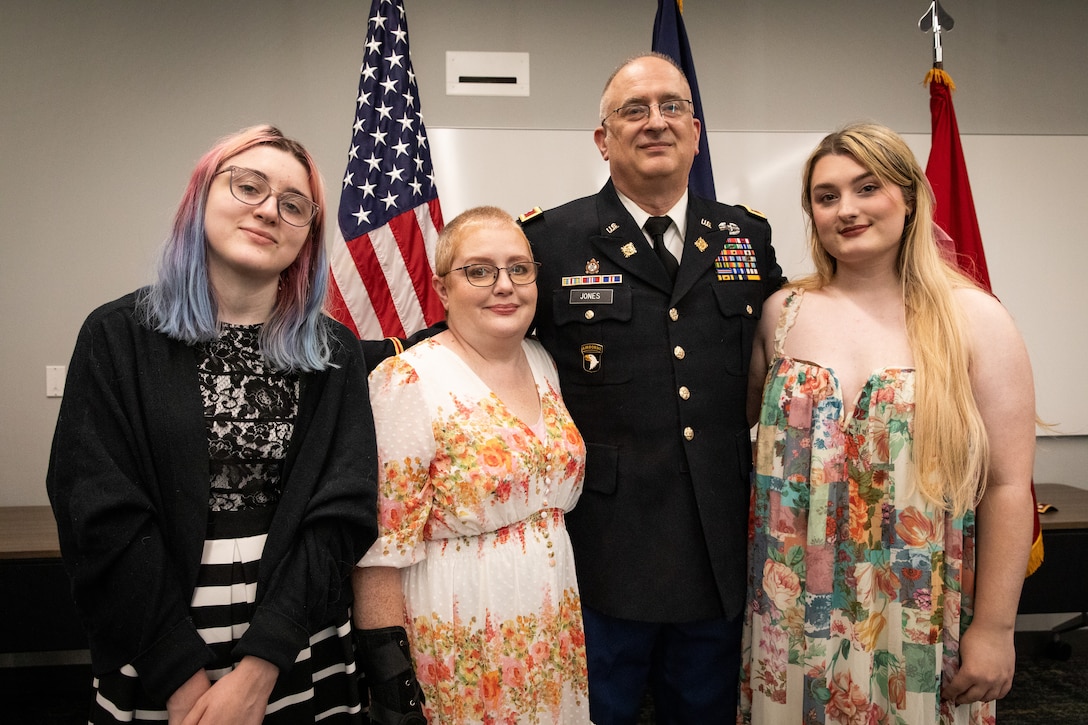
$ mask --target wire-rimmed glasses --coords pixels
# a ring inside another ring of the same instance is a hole
[[[235,199],[250,206],[258,206],[275,193],[277,201],[278,216],[286,223],[296,227],[306,227],[316,215],[319,208],[318,205],[303,195],[293,192],[275,192],[268,180],[263,174],[255,170],[230,165],[216,174],[230,172],[230,190]]]
[[[535,282],[541,262],[525,261],[523,262],[516,262],[505,267],[499,267],[495,265],[486,263],[475,263],[452,269],[449,272],[463,271],[469,283],[476,287],[491,287],[497,282],[500,270],[505,270],[511,282],[517,285],[525,285]]]
[[[601,121],[602,125],[611,115],[616,115],[625,122],[632,123],[640,122],[649,118],[654,107],[658,108],[659,112],[664,119],[669,120],[676,119],[686,115],[693,114],[693,101],[685,99],[674,99],[653,104],[634,103],[625,105],[615,109],[604,117]]]

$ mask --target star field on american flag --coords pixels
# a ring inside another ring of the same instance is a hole
[[[348,159],[342,183],[338,218],[340,237],[330,252],[333,279],[330,291],[330,312],[360,337],[405,336],[442,318],[445,313],[431,287],[435,241],[443,223],[415,77],[409,56],[407,23],[402,0],[374,0],[370,11]]]

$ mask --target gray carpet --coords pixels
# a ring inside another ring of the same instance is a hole
[[[1088,630],[1082,629],[1062,636],[1062,641],[1070,646],[1069,659],[1058,660],[1051,657],[1050,636],[1044,633],[1023,633],[1017,635],[1017,668],[1012,689],[1004,699],[997,703],[997,725],[1083,725],[1088,722]]]
[[[1088,628],[1063,635],[1061,642],[1065,645],[1058,654],[1064,655],[1068,652],[1068,660],[1055,659],[1050,634],[1042,632],[1025,632],[1016,634],[1017,666],[1013,687],[1005,698],[997,703],[997,725],[1088,725]],[[639,725],[653,725],[655,721],[652,703],[647,699],[640,714]]]

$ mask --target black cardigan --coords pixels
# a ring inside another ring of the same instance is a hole
[[[148,328],[136,319],[134,292],[94,311],[82,326],[71,362],[49,462],[47,488],[57,521],[62,553],[77,607],[89,639],[94,673],[103,674],[133,663],[149,695],[164,700],[213,657],[189,619],[189,605],[196,581],[205,537],[209,495],[208,446],[194,349]],[[376,538],[376,445],[364,363],[358,342],[344,327],[328,319],[335,367],[301,376],[299,410],[283,470],[283,494],[275,512],[260,563],[254,616],[234,655],[256,655],[287,671],[310,636],[351,603],[350,570]]]

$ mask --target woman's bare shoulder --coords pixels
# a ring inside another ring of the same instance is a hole
[[[971,331],[981,331],[998,329],[1015,330],[1015,324],[1010,313],[996,297],[986,291],[972,287],[960,287],[953,290],[953,296],[962,313]]]

